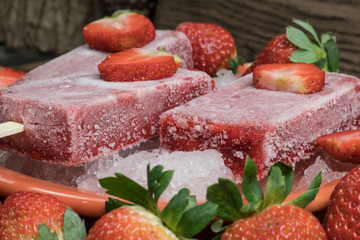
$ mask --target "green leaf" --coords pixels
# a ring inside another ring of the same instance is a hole
[[[312,27],[308,21],[305,21],[307,22],[301,20],[295,19],[293,19],[292,22],[293,22],[300,26],[310,33],[311,35],[317,43],[320,47],[321,46],[321,42],[320,42],[316,32],[314,28]]]
[[[317,61],[315,65],[319,68],[324,70],[325,67],[327,62],[326,58],[322,58],[318,61]]]
[[[141,206],[155,213],[154,207],[149,199],[147,190],[137,183],[124,175],[119,173],[115,173],[115,177],[110,177],[99,179],[100,184],[103,188],[107,189],[107,193],[117,197],[121,198],[130,202]]]
[[[214,221],[211,225],[210,227],[212,232],[216,233],[217,235],[213,238],[211,239],[213,240],[218,239],[220,240],[220,238],[222,234],[225,230],[231,226],[232,225],[229,225],[223,226],[223,220],[221,219],[217,219],[219,220]]]
[[[40,237],[39,239],[42,240],[58,240],[58,237],[55,231],[51,232],[48,226],[44,225],[46,224],[39,223],[38,228],[38,230]]]
[[[251,202],[243,206],[240,212],[243,217],[248,217],[253,215],[258,212],[262,209],[261,206],[263,205],[263,201],[261,200],[259,201],[257,201]]]
[[[217,205],[213,203],[209,202],[206,202],[206,203],[198,205],[190,209],[185,212],[184,213],[178,223],[175,233],[181,236],[188,237],[194,236],[194,235],[198,233],[206,227],[214,217],[216,213],[217,209]]]
[[[238,56],[236,58],[232,59],[229,60],[229,63],[227,68],[232,71],[234,75],[237,74],[238,70],[238,66],[244,64],[244,59],[242,57]]]
[[[310,202],[314,200],[316,196],[319,191],[319,188],[322,180],[321,177],[321,170],[315,177],[306,192],[300,195],[296,198],[288,203],[289,204],[295,205],[303,208],[307,206]]]
[[[206,196],[207,200],[212,202],[218,205],[218,209],[216,215],[218,217],[228,220],[235,221],[241,217],[240,212],[243,205],[241,194],[236,184],[231,181],[227,179],[219,178],[218,183],[212,185],[207,188],[207,194]]]
[[[308,50],[299,50],[292,52],[292,54],[289,59],[290,59],[291,62],[298,63],[315,63],[320,59],[321,59],[322,54],[317,51],[319,48],[317,50],[313,49],[312,51]]]
[[[185,210],[187,210],[193,207],[197,206],[197,202],[196,197],[195,195],[190,195],[188,199],[189,201],[187,206]]]
[[[288,39],[288,40],[301,49],[305,50],[314,51],[314,48],[318,46],[312,42],[305,33],[298,29],[291,26],[287,26],[289,27],[286,27],[286,36]]]
[[[322,45],[325,45],[327,41],[329,41],[333,36],[334,35],[330,32],[328,32],[321,35],[321,41]]]
[[[285,187],[285,178],[282,174],[281,169],[277,166],[273,165],[271,169],[270,173],[268,176],[266,189],[265,198],[263,204],[263,209],[271,205],[281,203]]]
[[[281,204],[290,193],[292,189],[294,177],[294,170],[292,166],[283,162],[280,161],[276,163],[273,166],[279,167],[281,170],[283,177],[284,175],[285,181],[285,185],[283,194],[281,202]],[[270,170],[271,172],[271,169]]]
[[[183,188],[172,198],[166,206],[161,213],[161,218],[164,222],[171,230],[175,230],[176,226],[186,209],[189,203],[189,189],[185,188]]]
[[[120,200],[109,197],[108,201],[105,202],[105,212],[107,213],[113,210],[121,207],[125,205],[134,205],[126,202],[124,202]]]
[[[81,219],[78,214],[68,207],[65,212],[64,217],[64,221],[63,225],[64,231],[64,239],[69,240],[74,239],[81,240],[85,239],[85,238],[87,234],[84,220]]]
[[[150,195],[154,200],[156,205],[161,195],[168,186],[171,181],[174,171],[171,170],[163,172],[163,166],[159,165],[150,170],[150,165],[149,163],[147,167],[148,183],[148,190]]]
[[[334,38],[330,38],[325,44],[325,48],[326,48],[329,65],[329,71],[332,72],[337,72],[340,70],[338,69],[339,63],[339,51],[338,47]]]
[[[251,160],[249,156],[247,156],[246,159],[243,176],[243,182],[242,186],[243,190],[243,193],[246,199],[250,202],[258,202],[263,200],[263,193],[261,188],[257,180],[257,168],[255,163]]]

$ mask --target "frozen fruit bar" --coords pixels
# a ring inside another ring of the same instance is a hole
[[[63,77],[89,76],[90,75],[99,74],[97,65],[101,63],[111,53],[90,49],[87,45],[83,45],[45,64],[38,67],[27,74],[15,84],[17,84],[27,80],[46,80],[50,78]],[[193,68],[192,51],[192,47],[190,41],[182,32],[169,30],[156,30],[156,36],[153,41],[143,47],[150,50],[159,50],[164,49],[170,53],[178,56],[182,59],[182,63],[181,67],[186,68]]]
[[[47,79],[46,81],[25,81],[21,83],[0,91],[0,122],[13,121],[24,123],[25,132],[0,139],[0,148],[38,159],[62,163],[66,165],[74,165],[106,155],[115,150],[138,143],[158,134],[159,118],[161,113],[211,91],[211,79],[206,73],[186,70],[181,68],[170,78],[152,81],[134,82],[107,82],[100,79],[97,73],[92,76],[71,76]]]
[[[271,164],[279,160],[292,164],[299,160],[304,159],[312,155],[316,147],[315,141],[318,136],[335,131],[350,128],[355,125],[360,114],[360,80],[354,77],[334,73],[326,75],[326,84],[321,92],[306,95],[257,89],[252,84],[252,75],[245,76],[217,91],[195,99],[183,105],[168,111],[161,115],[160,124],[160,132],[161,146],[167,149],[189,151],[193,150],[216,149],[222,153],[226,164],[230,168],[237,179],[241,178],[245,158],[248,154],[256,163],[258,167],[258,178],[264,177]]]

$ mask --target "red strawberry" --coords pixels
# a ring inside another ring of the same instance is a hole
[[[83,239],[86,234],[85,226],[74,212],[71,211],[66,204],[49,195],[30,192],[18,192],[7,197],[0,209],[0,239],[37,239],[41,236],[48,240],[47,236],[51,235],[52,230],[61,240],[70,233],[73,236],[77,236],[77,239]],[[78,224],[79,229],[75,230],[72,227],[64,229],[65,224],[64,219],[69,219],[74,226]]]
[[[331,193],[327,210],[324,222],[324,227],[327,233],[328,239],[347,239],[360,240],[360,223],[359,219],[360,213],[360,167],[356,167],[345,175],[335,187],[332,193]]]
[[[7,67],[0,66],[0,88],[4,88],[16,81],[16,80],[24,75],[25,75],[25,73],[20,71],[15,70],[11,68]]]
[[[144,236],[140,239],[150,239],[177,240],[176,235],[163,225],[160,219],[150,212],[142,207],[138,206],[125,206],[113,210],[99,219],[90,230],[86,240],[106,239],[110,240],[117,239],[135,239],[134,236]]]
[[[180,31],[187,35],[191,42],[193,48],[193,52],[194,68],[207,72],[211,76],[215,76],[217,71],[221,69],[226,68],[229,64],[230,59],[235,58],[237,53],[235,43],[233,37],[230,32],[219,26],[214,24],[189,22],[180,23],[176,28],[177,31]]]
[[[314,93],[320,91],[323,87],[325,83],[325,72],[319,68],[312,64],[300,63],[289,63],[287,64],[265,64],[257,66],[254,70],[253,75],[253,82],[255,87],[261,89],[266,89],[280,91],[284,91],[296,93],[305,94]]]
[[[112,54],[103,61],[98,66],[101,78],[107,81],[125,82],[132,81],[138,81],[155,80],[170,77],[176,72],[181,63],[181,59],[178,57],[162,51],[154,51],[136,48],[132,48],[124,51]]]
[[[237,185],[229,180],[220,178],[218,183],[211,185],[207,190],[207,199],[212,202],[218,205],[218,210],[216,216],[221,219],[212,225],[214,232],[221,233],[221,240],[242,239],[252,240],[259,239],[326,239],[325,231],[319,221],[309,212],[303,208],[313,200],[318,192],[321,181],[321,177],[320,173],[315,177],[308,190],[293,200],[285,204],[283,202],[287,196],[291,191],[294,175],[294,171],[291,166],[281,162],[275,163],[271,168],[268,175],[265,194],[264,195],[256,177],[256,165],[248,156],[245,163],[243,176],[242,191],[249,204],[243,205],[242,197]],[[233,222],[230,226],[221,226],[223,220]]]
[[[126,10],[120,10],[113,13],[111,17],[106,17],[90,23],[83,28],[83,36],[86,43],[92,48],[103,51],[116,52],[135,47],[141,47],[153,40],[155,37],[155,28],[151,21],[146,17],[140,14]]]
[[[287,39],[286,34],[281,34],[270,41],[265,47],[256,59],[252,64],[242,75],[246,75],[254,71],[254,69],[258,66],[263,64],[278,63],[290,63],[290,59],[289,59],[294,51],[298,50],[298,48]]]
[[[321,35],[321,41],[320,41],[313,27],[308,22],[295,19],[292,21],[307,31],[307,33],[289,25],[286,29],[286,34],[279,35],[272,39],[265,47],[250,67],[245,71],[243,75],[246,75],[254,71],[256,67],[263,64],[299,62],[313,64],[325,71],[338,72],[339,54],[335,36],[329,32]]]
[[[329,155],[338,160],[344,162],[349,162],[359,164],[360,162],[360,130],[350,130],[348,131],[338,132],[324,135],[319,137],[317,141]]]
[[[169,184],[173,175],[173,171],[163,171],[163,167],[159,165],[151,169],[149,164],[147,170],[147,179],[148,187],[147,189],[120,173],[116,173],[114,177],[103,178],[99,180],[102,187],[108,190],[107,193],[119,197],[117,199],[109,198],[105,206],[106,214],[98,220],[90,230],[87,240],[98,239],[145,239],[192,239],[191,237],[197,234],[208,225],[208,224],[214,217],[217,207],[215,204],[208,202],[198,205],[194,196],[189,196],[189,190],[185,188],[181,189],[169,202],[161,211],[158,205],[158,200],[163,192]],[[123,199],[128,202],[125,202],[118,199]]]
[[[327,239],[325,232],[319,220],[315,218],[313,214],[299,207],[292,205],[283,205],[279,204],[277,205],[272,205],[253,217],[238,220],[232,224],[232,227],[228,228],[221,237],[221,240],[241,239],[236,237],[239,236],[243,239],[304,239]]]

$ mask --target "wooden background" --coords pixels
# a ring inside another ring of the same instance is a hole
[[[319,34],[329,31],[337,33],[338,44],[340,49],[340,71],[360,77],[360,0],[232,0],[157,0],[156,10],[153,20],[156,27],[160,29],[173,29],[181,22],[188,21],[207,22],[219,24],[231,32],[235,39],[239,55],[247,61],[253,61],[267,42],[275,36],[285,31],[285,27],[290,24],[292,17],[310,21]],[[62,54],[83,43],[82,34],[82,27],[91,21],[101,17],[105,14],[104,3],[110,0],[0,0],[0,43],[10,48],[33,50],[44,53]],[[117,1],[119,9],[126,6],[125,1]],[[143,0],[137,2],[147,2]]]

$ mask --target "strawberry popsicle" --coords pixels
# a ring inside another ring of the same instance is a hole
[[[211,79],[206,73],[188,70],[180,68],[172,77],[159,80],[132,82],[107,82],[99,78],[99,73],[89,72],[86,76],[76,75],[39,80],[31,79],[0,91],[0,122],[14,121],[24,124],[25,132],[0,139],[1,148],[37,159],[61,163],[67,165],[74,165],[107,155],[113,151],[139,143],[151,137],[158,135],[159,115],[163,112],[199,96],[210,92],[212,87]],[[89,54],[88,58],[92,59]]]
[[[258,177],[263,178],[273,163],[280,160],[294,165],[297,161],[310,157],[317,148],[316,138],[327,133],[348,129],[358,125],[358,119],[360,115],[360,79],[351,76],[333,73],[326,73],[325,86],[320,92],[309,94],[298,94],[258,89],[254,87],[251,74],[241,78],[217,91],[198,98],[164,113],[160,118],[160,138],[162,147],[171,150],[191,151],[195,150],[216,149],[222,153],[226,164],[232,171],[236,178],[240,180],[247,154],[256,162],[258,169]]]

